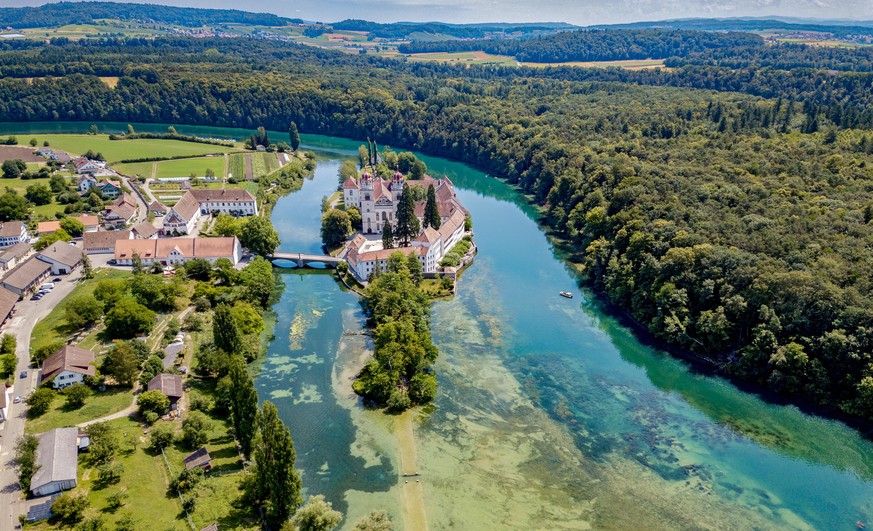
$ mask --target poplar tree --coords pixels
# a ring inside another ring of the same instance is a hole
[[[441,223],[437,205],[434,186],[431,184],[428,189],[427,194],[423,220],[423,224],[424,228],[431,227],[436,230],[440,227]]]
[[[241,334],[238,327],[230,306],[226,304],[219,304],[214,311],[213,320],[213,341],[216,347],[224,351],[229,354],[237,354],[241,349],[242,343]]]
[[[404,182],[402,195],[397,210],[397,221],[394,235],[401,243],[404,246],[408,245],[410,240],[414,238],[418,235],[420,229],[418,220],[415,215],[413,198],[408,184]]]
[[[292,121],[289,126],[289,135],[290,145],[292,149],[296,152],[298,150],[300,143],[300,138],[298,130],[296,123]]]
[[[384,249],[390,249],[394,248],[395,244],[393,231],[392,227],[390,223],[386,222],[383,228],[382,239]]]
[[[253,467],[256,499],[262,503],[267,526],[273,529],[279,529],[301,502],[301,481],[298,473],[294,467],[296,459],[296,453],[290,433],[279,417],[277,409],[271,401],[265,401],[262,409],[257,416],[257,430],[253,444],[254,467]]]
[[[231,409],[234,427],[243,453],[247,458],[251,455],[258,413],[258,396],[251,378],[246,369],[245,363],[241,356],[234,354],[231,364],[229,375],[232,384],[231,399]]]

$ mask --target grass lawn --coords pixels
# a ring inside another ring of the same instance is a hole
[[[137,175],[148,178],[151,178],[154,164],[153,162],[144,162],[142,163],[131,163],[114,165],[113,168],[120,173],[128,176]]]
[[[31,349],[36,349],[57,341],[65,341],[72,332],[68,329],[66,321],[65,310],[68,301],[73,297],[80,294],[93,294],[99,280],[106,278],[125,278],[131,275],[130,271],[103,269],[96,271],[94,278],[81,282],[70,294],[54,307],[46,317],[35,325],[31,338]]]
[[[173,177],[187,177],[193,173],[200,177],[204,177],[207,169],[212,169],[216,177],[220,178],[225,174],[224,157],[216,156],[218,157],[206,157],[166,161],[159,162],[156,177],[160,178]]]
[[[133,399],[132,390],[125,388],[108,388],[103,392],[96,392],[89,398],[81,409],[68,409],[65,405],[66,400],[60,394],[56,397],[50,410],[42,416],[35,418],[28,418],[25,425],[27,433],[42,433],[49,430],[60,427],[74,426],[83,422],[100,418],[124,409],[130,405]]]
[[[89,150],[102,153],[108,161],[113,162],[128,159],[155,157],[163,157],[186,156],[196,157],[211,153],[222,153],[234,151],[236,149],[222,146],[173,140],[153,139],[119,140],[109,140],[108,135],[68,134],[44,134],[33,135],[41,146],[46,139],[51,146],[68,152],[73,155],[80,155]]]

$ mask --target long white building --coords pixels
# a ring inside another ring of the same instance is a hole
[[[205,189],[203,190],[189,190],[173,207],[169,209],[163,221],[161,231],[162,235],[171,236],[190,234],[201,216],[216,213],[224,213],[239,217],[258,215],[257,201],[255,197],[246,190],[238,189]]]

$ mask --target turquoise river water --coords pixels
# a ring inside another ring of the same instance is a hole
[[[423,156],[433,176],[450,176],[473,217],[479,255],[462,277],[456,297],[433,304],[432,334],[441,354],[436,366],[441,391],[433,407],[421,412],[414,428],[427,517],[430,529],[584,529],[588,528],[855,529],[859,522],[873,525],[873,444],[843,424],[806,414],[793,407],[770,404],[716,377],[700,375],[668,355],[642,344],[583,291],[537,225],[535,211],[506,184],[461,164]],[[350,381],[369,351],[357,298],[342,290],[327,272],[282,270],[285,291],[276,306],[277,327],[268,355],[253,368],[260,397],[276,403],[293,436],[305,487],[310,494],[322,493],[347,515],[345,526],[373,508],[387,509],[396,522],[403,522],[397,444],[391,417],[365,408],[350,391]],[[337,188],[336,170],[343,159],[355,157],[358,142],[303,134],[304,147],[318,154],[318,168],[302,189],[279,200],[272,217],[286,251],[319,252],[320,201]],[[0,124],[5,133],[83,132],[89,124]],[[178,131],[243,139],[249,131],[177,126]],[[166,130],[166,125],[135,124],[138,130]],[[99,124],[102,131],[123,130],[127,124]],[[572,301],[557,296],[564,289],[578,294]]]

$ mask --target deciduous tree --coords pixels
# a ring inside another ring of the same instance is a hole
[[[296,453],[290,433],[279,417],[275,405],[269,401],[265,401],[262,409],[257,416],[257,430],[253,445],[253,473],[255,480],[255,499],[261,503],[268,526],[278,528],[292,514],[301,501],[301,480],[295,468]]]

